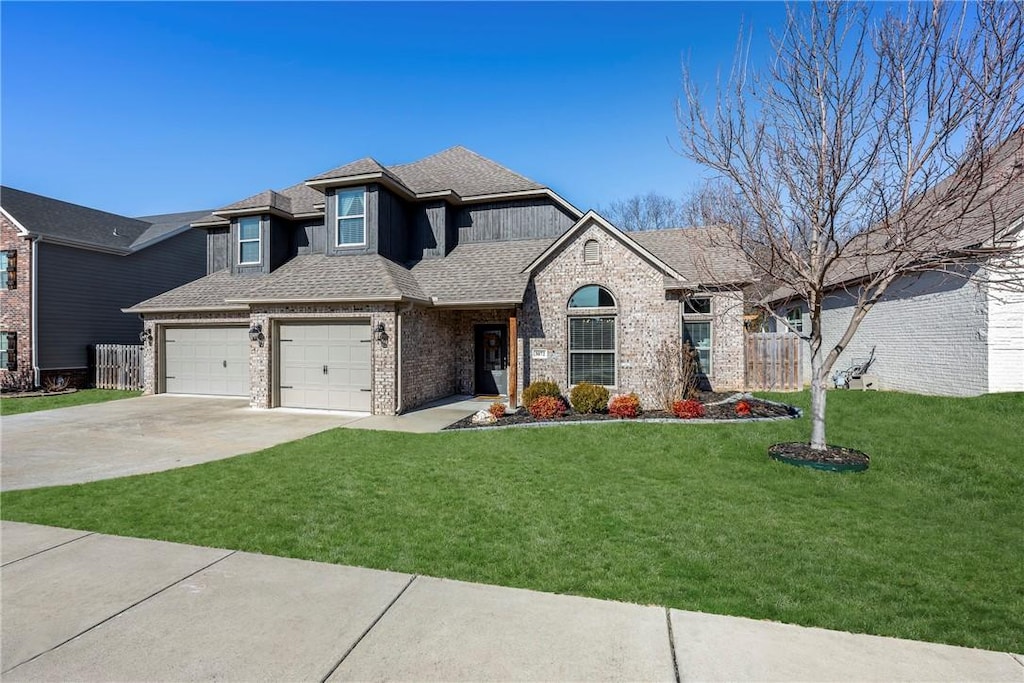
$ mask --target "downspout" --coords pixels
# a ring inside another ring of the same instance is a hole
[[[37,235],[30,238],[31,243],[30,288],[30,320],[31,358],[33,373],[33,387],[41,387],[41,371],[39,367],[38,354],[38,265],[37,255],[39,242]]]

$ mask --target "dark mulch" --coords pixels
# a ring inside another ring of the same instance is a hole
[[[623,420],[605,413],[581,414],[571,410],[568,414],[549,420],[542,420],[535,418],[525,409],[521,409],[515,413],[507,414],[492,425],[477,425],[472,423],[472,416],[468,416],[444,428],[447,429],[467,429],[496,426],[508,426],[538,423]],[[742,419],[735,412],[736,400],[714,405],[706,403],[720,401],[736,394],[727,394],[706,392],[697,397],[705,406],[706,413],[703,419],[718,420],[733,420]],[[745,419],[777,417],[793,417],[797,415],[796,410],[788,406],[765,402],[757,399],[744,399],[750,407],[750,413]],[[661,410],[643,411],[634,421],[661,419],[684,421],[667,411]]]
[[[771,454],[779,455],[792,459],[809,462],[831,465],[868,465],[870,460],[869,456],[860,451],[839,446],[828,445],[825,450],[815,450],[807,443],[779,443],[771,446],[769,450]]]

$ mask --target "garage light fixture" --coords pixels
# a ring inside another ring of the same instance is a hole
[[[382,347],[387,347],[389,337],[383,322],[378,322],[373,331],[374,333],[374,337]]]
[[[265,336],[262,329],[262,325],[258,323],[253,323],[248,332],[248,335],[251,342],[258,342],[261,348],[264,344]]]
[[[140,342],[145,345],[151,346],[154,338],[152,329],[146,327],[139,335]]]

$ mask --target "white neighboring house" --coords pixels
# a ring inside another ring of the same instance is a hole
[[[1020,275],[1015,284],[999,284],[1008,277],[1005,267],[994,272],[990,263],[982,263],[956,275],[932,272],[904,276],[892,285],[885,296],[868,313],[833,368],[839,372],[875,355],[868,374],[875,378],[880,389],[949,396],[972,396],[986,393],[1024,391],[1024,294],[1020,287],[1024,280],[1024,261],[1018,258],[1015,265]],[[995,232],[999,240],[1012,240],[1024,248],[1024,158],[1019,152],[1008,160],[1014,180],[998,194],[998,215],[1006,217]],[[848,325],[858,289],[857,277],[836,282],[822,304],[823,349],[833,348]],[[780,293],[770,296],[766,303],[779,315],[792,321],[803,331],[808,331],[810,323],[806,302]],[[805,385],[811,381],[808,349],[801,354],[801,372]],[[769,321],[769,331],[781,331],[782,325]],[[992,235],[991,224],[978,233]]]

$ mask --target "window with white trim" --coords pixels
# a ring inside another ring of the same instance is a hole
[[[712,310],[710,297],[689,297],[683,301],[683,322],[682,327],[683,343],[687,344],[697,352],[698,366],[698,371],[705,376],[710,376],[712,371]]]
[[[365,205],[365,187],[339,190],[335,193],[336,211],[336,246],[341,247],[361,246],[366,244]]]
[[[791,307],[786,314],[786,319],[790,326],[791,330],[801,334],[803,330],[803,311],[798,307]]]
[[[252,264],[259,264],[261,260],[261,222],[259,217],[245,217],[238,220],[238,261],[239,265]]]
[[[610,291],[595,284],[578,289],[569,300],[568,334],[569,384],[573,385],[585,382],[611,387],[616,385],[616,360],[617,356],[615,303]]]

